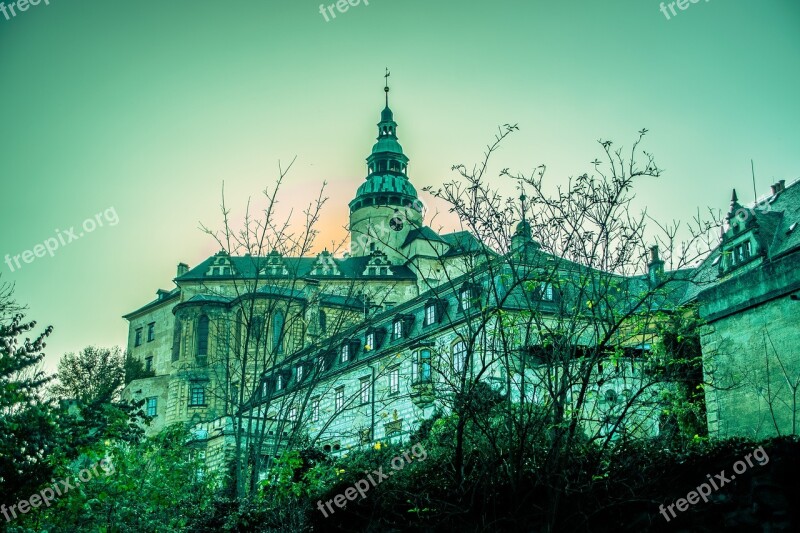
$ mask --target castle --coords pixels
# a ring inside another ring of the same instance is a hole
[[[157,291],[157,299],[123,317],[129,321],[128,351],[153,375],[129,383],[124,397],[144,400],[147,414],[154,417],[146,432],[153,433],[172,423],[184,423],[192,428],[193,445],[211,468],[222,468],[245,447],[258,474],[285,447],[314,446],[334,454],[395,439],[407,439],[422,421],[438,411],[448,412],[466,385],[478,382],[513,402],[534,404],[547,401],[554,370],[547,352],[560,342],[568,343],[576,370],[601,336],[590,327],[597,311],[585,307],[585,294],[569,287],[593,275],[625,294],[617,300],[623,306],[626,298],[658,296],[652,304],[671,313],[699,295],[684,273],[670,279],[678,288],[660,291],[668,277],[655,247],[646,273],[626,278],[587,270],[542,251],[523,215],[505,253],[494,252],[468,231],[440,234],[424,224],[423,206],[408,174],[408,160],[400,145],[386,87],[386,105],[380,116],[377,139],[367,159],[367,176],[349,205],[350,253],[338,258],[326,251],[310,257],[284,256],[275,249],[262,256],[216,254],[192,268],[179,263],[173,289]],[[614,335],[615,358],[583,372],[592,385],[582,388],[572,383],[556,394],[568,404],[575,394],[585,395],[583,421],[598,436],[620,434],[655,435],[660,431],[661,409],[657,396],[669,383],[654,384],[641,355],[651,352],[655,330],[624,329]],[[711,309],[721,299],[698,293],[719,334],[731,313]],[[723,256],[740,244],[741,229],[725,236]],[[551,333],[560,318],[569,317],[574,331],[567,335]],[[715,396],[713,414],[716,425],[731,401]],[[760,240],[749,249],[748,260],[760,253]],[[696,272],[711,272],[713,255]],[[772,214],[758,222],[776,229]],[[635,401],[636,409],[621,408]]]

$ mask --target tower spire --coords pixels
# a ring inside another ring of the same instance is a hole
[[[386,106],[384,107],[388,108],[388,95],[390,90],[388,84],[388,79],[390,75],[390,72],[387,66],[385,72],[384,78],[385,76],[385,87],[384,87],[386,102]]]

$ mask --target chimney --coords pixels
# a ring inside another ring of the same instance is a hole
[[[775,196],[782,192],[785,188],[785,180],[780,180],[780,181],[776,183],[771,186],[771,192],[773,196]]]
[[[177,277],[179,277],[187,273],[189,269],[188,265],[185,263],[179,263],[177,267]]]
[[[650,261],[648,265],[648,277],[651,285],[654,286],[660,281],[663,276],[664,270],[664,261],[660,259],[658,245],[653,245],[650,249]]]

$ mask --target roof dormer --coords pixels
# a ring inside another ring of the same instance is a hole
[[[281,254],[275,250],[274,250],[268,254],[264,266],[260,269],[259,274],[274,277],[281,277],[289,275],[289,271]]]

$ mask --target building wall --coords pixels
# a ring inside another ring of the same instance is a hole
[[[701,338],[706,379],[717,386],[706,388],[709,433],[716,437],[744,436],[760,438],[776,435],[797,434],[798,413],[800,397],[800,328],[797,324],[800,303],[789,296],[800,289],[800,260],[796,254],[735,277],[701,294],[701,316],[709,322],[703,329]]]

